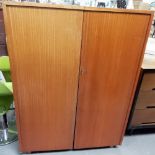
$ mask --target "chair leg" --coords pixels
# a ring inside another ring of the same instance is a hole
[[[3,117],[2,120],[3,118],[2,122],[2,126],[4,130],[5,129],[8,128],[7,119],[7,115],[5,114],[1,117]]]
[[[9,130],[8,126],[7,115],[5,114],[2,116],[0,116],[0,123],[1,121],[0,130],[0,145],[5,145],[13,142],[17,140],[17,133],[13,132],[10,130]]]
[[[1,136],[0,142],[1,141],[5,141],[3,140],[7,141],[8,137],[7,139],[7,130],[8,126],[7,121],[7,117],[5,113],[1,118],[2,127]]]

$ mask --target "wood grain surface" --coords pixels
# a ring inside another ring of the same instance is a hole
[[[81,73],[79,89],[76,125],[75,139],[74,148],[77,149],[84,148],[101,147],[117,145],[121,143],[133,97],[137,82],[145,46],[146,44],[146,40],[150,28],[151,16],[147,15],[129,14],[102,12],[88,12],[90,11],[84,13],[84,20],[82,49],[81,64]]]
[[[80,56],[81,40],[82,26],[83,12],[72,10],[64,10],[35,8],[25,7],[8,6],[4,7],[9,51],[9,55],[11,60],[11,64],[15,101],[17,120],[19,135],[20,151],[23,152],[71,149],[73,145],[73,140],[76,104],[77,100],[77,95],[78,79]]]
[[[149,109],[139,110],[135,110],[134,113],[133,118],[131,123],[132,127],[144,126],[149,125],[155,125],[155,108],[151,108]]]
[[[141,91],[139,92],[136,104],[136,107],[134,108],[139,109],[144,109],[148,107],[154,107],[155,109],[155,90],[150,90],[152,91]]]
[[[116,9],[103,9],[69,6],[64,6],[18,3],[6,2],[4,6],[5,24],[7,35],[7,41],[11,65],[16,109],[17,123],[19,134],[20,151],[25,152],[55,150],[72,149],[74,144],[74,149],[96,147],[111,146],[120,144],[124,133],[129,112],[137,82],[145,46],[151,23],[153,13],[149,11],[143,11]],[[80,68],[80,79],[79,76],[79,66]]]
[[[155,90],[155,73],[145,73],[143,79],[141,86],[140,91],[150,91]]]

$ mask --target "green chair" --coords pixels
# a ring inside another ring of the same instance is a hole
[[[13,95],[12,82],[9,81],[11,81],[10,70],[9,58],[7,56],[3,56],[1,57],[0,58],[0,72],[1,70],[4,76],[5,80],[5,81],[0,81],[0,145],[3,145],[8,144],[16,140],[17,138],[17,134],[16,130],[12,130],[14,129],[8,126],[7,113],[10,108],[10,107],[13,102]],[[5,82],[6,80],[8,82]]]
[[[7,56],[1,56],[0,59],[0,72],[1,70],[3,74],[6,81],[7,82],[11,82],[11,78],[10,69],[9,57]]]

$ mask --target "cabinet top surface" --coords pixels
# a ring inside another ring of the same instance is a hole
[[[28,2],[23,2],[25,3],[17,2],[5,1],[3,5],[3,7],[8,6],[12,6],[27,7],[31,7],[48,8],[62,9],[75,10],[90,11],[105,12],[109,12],[126,13],[143,14],[149,14],[149,15],[154,13],[153,11],[145,10],[141,10],[129,9],[125,9],[109,8],[102,8],[92,7],[88,7],[73,5],[65,5],[49,4],[38,3]]]

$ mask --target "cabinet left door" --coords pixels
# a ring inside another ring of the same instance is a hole
[[[7,5],[4,7],[5,15],[5,24],[6,28],[8,49],[10,58],[14,92],[16,111],[17,123],[19,134],[20,151],[25,152],[66,149],[71,149],[73,145],[73,139],[75,119],[76,104],[77,98],[78,79],[80,56],[82,25],[83,12],[81,11],[46,8],[19,6],[11,6]]]

